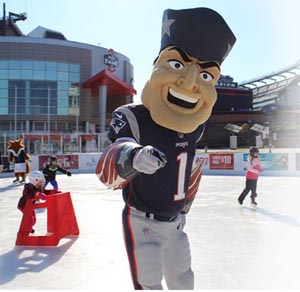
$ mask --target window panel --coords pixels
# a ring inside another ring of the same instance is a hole
[[[36,80],[45,80],[45,71],[37,70],[36,69],[33,73],[33,79]]]
[[[21,65],[21,62],[16,60],[9,60],[8,63],[8,68],[11,69],[20,69]]]
[[[46,65],[44,61],[34,61],[33,64],[35,70],[44,70],[46,69]]]
[[[8,71],[9,75],[8,78],[11,79],[20,79],[21,76],[20,71],[21,70],[10,70]]]
[[[6,70],[1,70],[0,68],[0,79],[8,79],[8,72],[10,71]]]
[[[21,70],[21,79],[26,80],[32,80],[33,78],[33,71],[31,70]]]
[[[58,71],[65,71],[63,72],[69,71],[69,65],[66,63],[58,63]]]
[[[0,69],[8,69],[8,61],[1,60],[0,63]]]
[[[21,63],[21,69],[28,69],[32,70],[33,68],[33,61],[31,60],[22,60]]]

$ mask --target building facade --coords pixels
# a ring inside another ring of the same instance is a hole
[[[30,151],[37,152],[43,141],[31,145],[37,134],[48,134],[44,139],[58,151],[65,151],[60,147],[69,142],[53,138],[55,134],[63,134],[67,136],[71,134],[82,135],[82,139],[90,134],[104,133],[108,125],[112,111],[121,104],[132,102],[135,91],[133,87],[133,68],[128,57],[111,49],[67,40],[62,33],[41,27],[35,29],[27,35],[22,34],[13,20],[6,17],[1,20],[0,37],[0,132],[2,140],[0,144],[0,151],[5,152],[5,140],[15,139],[22,135],[25,140],[30,141]]]

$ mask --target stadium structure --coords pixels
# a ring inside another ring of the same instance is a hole
[[[7,141],[22,136],[30,153],[71,153],[75,151],[99,151],[99,145],[105,143],[105,135],[113,110],[122,104],[133,102],[133,96],[136,92],[133,86],[133,67],[128,57],[111,49],[68,40],[63,33],[39,26],[25,36],[17,26],[17,22],[26,20],[26,14],[6,13],[5,3],[3,5],[3,16],[0,21],[0,152],[6,153]]]
[[[213,113],[207,124],[206,130],[202,142],[202,147],[208,146],[210,148],[226,148],[247,147],[254,144],[260,148],[265,147],[275,147],[300,148],[300,59],[295,63],[271,73],[246,81],[238,83],[234,82],[232,77],[222,75],[217,85],[218,100],[213,110]]]
[[[27,35],[23,34],[16,23],[27,19],[25,14],[6,13],[4,3],[3,16],[0,22],[0,152],[6,153],[7,140],[22,136],[29,152],[33,154],[88,152],[100,151],[106,143],[105,138],[112,111],[120,105],[132,102],[136,92],[133,86],[133,67],[128,57],[109,49],[68,40],[62,33],[39,26]],[[290,66],[254,79],[238,83],[230,76],[221,76],[217,85],[218,99],[213,109],[212,115],[207,122],[200,148],[228,148],[247,147],[254,145],[260,147],[300,147],[299,123],[300,119],[300,60]]]

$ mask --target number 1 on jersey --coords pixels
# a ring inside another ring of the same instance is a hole
[[[185,179],[187,162],[187,152],[182,152],[177,156],[177,160],[179,164],[178,173],[177,188],[177,192],[174,196],[174,201],[178,201],[184,199],[185,197],[184,187],[185,183]]]

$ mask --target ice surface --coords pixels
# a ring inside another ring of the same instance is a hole
[[[195,290],[247,290],[300,289],[300,177],[261,177],[258,182],[258,205],[256,209],[250,206],[249,196],[241,207],[237,202],[237,198],[244,186],[244,176],[203,176],[198,195],[187,217],[186,231],[189,235],[192,254],[192,266],[195,273]],[[62,191],[70,191],[80,231],[80,236],[62,239],[57,247],[36,247],[14,246],[22,215],[16,206],[24,186],[12,184],[13,177],[0,177],[0,290],[19,289],[17,290],[46,289],[72,290],[79,289],[92,290],[101,288],[102,291],[113,290],[133,290],[123,240],[121,221],[121,214],[123,203],[120,191],[111,191],[99,182],[95,175],[84,173],[70,176],[58,175],[57,180]],[[45,210],[38,210],[37,214],[36,235],[45,233]]]

